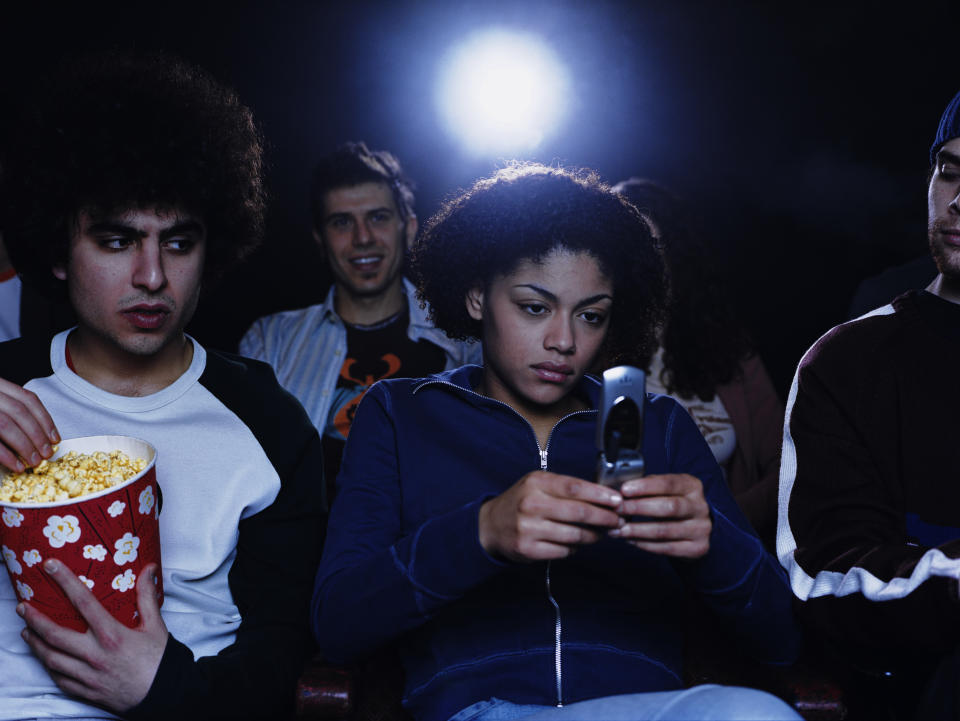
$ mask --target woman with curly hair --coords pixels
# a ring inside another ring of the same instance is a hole
[[[693,421],[672,398],[649,396],[644,407],[646,476],[630,479],[617,490],[593,483],[599,382],[584,374],[603,350],[613,358],[653,340],[666,298],[662,260],[641,215],[591,172],[515,163],[454,198],[430,221],[412,259],[413,274],[435,324],[454,338],[482,340],[484,362],[424,378],[380,381],[368,391],[357,412],[345,452],[313,603],[314,633],[326,658],[346,663],[395,642],[406,670],[404,704],[416,719],[656,718],[668,708],[672,718],[798,718],[782,701],[753,689],[712,686],[681,688],[684,600],[699,597],[722,626],[736,630],[738,644],[766,663],[790,663],[797,652],[798,638],[785,574],[744,520],[723,481],[721,472]]]
[[[614,191],[620,193],[640,210],[662,246],[671,285],[665,322],[660,326],[655,350],[651,357],[647,343],[640,343],[636,353],[648,374],[648,391],[672,395],[692,415],[724,472],[729,486],[740,507],[769,549],[773,550],[776,530],[778,482],[784,407],[759,356],[755,352],[744,327],[737,319],[723,280],[682,199],[663,186],[646,178],[631,178],[614,186]]]

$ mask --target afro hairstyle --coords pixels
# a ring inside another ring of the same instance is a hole
[[[162,53],[140,55],[113,51],[79,56],[57,66],[27,100],[3,155],[2,218],[0,222],[12,262],[24,281],[52,299],[64,298],[64,284],[52,277],[51,268],[66,261],[68,246],[80,210],[104,216],[134,208],[182,209],[200,216],[208,230],[204,277],[205,288],[255,247],[262,237],[266,200],[263,182],[263,145],[251,114],[234,93],[197,67]]]

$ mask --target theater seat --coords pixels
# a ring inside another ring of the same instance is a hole
[[[709,644],[695,643],[688,647],[685,674],[685,684],[715,683],[748,686],[768,691],[787,702],[807,721],[852,721],[843,690],[836,681],[820,669],[817,659],[808,654],[795,665],[785,668],[769,667],[753,663],[741,657],[732,649]],[[316,658],[302,676],[296,692],[296,719],[331,721],[412,721],[400,704],[402,688],[402,672],[394,656],[384,655],[349,668],[326,665]]]
[[[354,710],[355,695],[353,673],[351,669],[325,664],[318,655],[308,665],[301,676],[296,689],[295,712],[297,719],[312,719],[332,721],[351,718]]]

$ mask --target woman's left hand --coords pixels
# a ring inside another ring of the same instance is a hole
[[[709,550],[709,540],[712,524],[709,507],[704,496],[702,482],[696,477],[686,474],[664,474],[646,476],[625,481],[619,490],[624,499],[618,511],[627,521],[627,525],[608,531],[611,536],[624,539],[639,548],[653,553],[676,557],[696,559],[704,556]]]

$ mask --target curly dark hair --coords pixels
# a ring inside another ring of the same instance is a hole
[[[313,171],[310,195],[311,208],[314,230],[322,232],[325,196],[329,191],[371,182],[385,183],[391,190],[400,216],[404,220],[415,215],[414,183],[405,174],[397,158],[387,150],[371,151],[364,142],[349,141],[341,145],[318,161]]]
[[[613,190],[628,199],[651,221],[662,245],[670,280],[670,293],[665,326],[663,330],[664,366],[662,381],[669,392],[706,401],[714,396],[717,386],[727,383],[738,375],[742,360],[751,352],[752,344],[747,332],[738,321],[724,281],[708,247],[697,230],[691,212],[674,192],[649,179],[634,177],[616,184]]]
[[[639,211],[615,193],[592,170],[551,167],[535,163],[515,162],[446,201],[428,223],[412,254],[411,275],[417,285],[420,300],[429,304],[431,321],[454,340],[480,339],[480,323],[468,316],[464,300],[471,287],[487,287],[496,276],[510,273],[522,260],[539,261],[555,249],[589,253],[613,282],[614,297],[604,353],[610,360],[648,358],[655,347],[655,327],[662,317],[666,298],[665,275],[661,256]]]
[[[139,55],[114,51],[71,58],[40,83],[11,134],[3,157],[2,224],[13,265],[24,280],[49,296],[63,298],[63,284],[51,277],[50,267],[64,262],[77,214],[82,210],[100,216],[139,207],[182,208],[203,218],[207,231],[205,288],[258,245],[262,237],[266,200],[263,178],[263,145],[251,114],[234,93],[200,69],[162,53]]]

